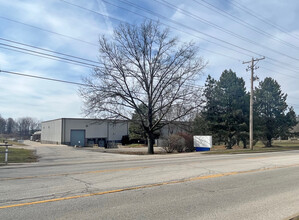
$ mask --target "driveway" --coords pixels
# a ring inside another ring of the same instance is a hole
[[[70,146],[64,145],[44,144],[27,140],[23,143],[27,146],[16,146],[16,147],[28,149],[36,150],[36,153],[39,158],[38,160],[38,164],[51,164],[74,163],[85,163],[105,161],[114,161],[130,159],[138,157],[139,156],[129,155],[115,154],[99,152],[95,152],[81,148],[75,148]]]
[[[92,163],[102,162],[123,161],[136,160],[159,159],[166,159],[190,157],[196,157],[200,155],[200,152],[196,152],[180,154],[166,154],[144,155],[139,155],[119,154],[116,152],[120,151],[124,152],[129,151],[147,151],[147,148],[141,149],[124,148],[114,149],[106,149],[80,148],[76,148],[69,146],[65,145],[43,144],[36,142],[25,140],[24,143],[27,146],[15,146],[13,147],[35,150],[37,155],[39,158],[37,163],[26,164],[29,165],[48,165],[69,164]],[[155,149],[155,151],[161,151],[160,147],[159,149]]]

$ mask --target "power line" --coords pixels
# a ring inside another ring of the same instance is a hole
[[[6,17],[0,16],[0,18],[13,22],[21,24],[29,27],[38,29],[53,34],[57,34],[61,36],[76,40],[80,41],[81,42],[86,42],[95,46],[96,46],[96,44],[89,42],[76,38],[71,37],[66,35],[51,31],[48,30],[43,28],[38,27],[11,19]],[[78,5],[73,4],[63,0],[59,0],[66,3],[78,7],[80,7],[85,10],[96,13],[102,16],[108,17],[108,18],[116,20],[122,22],[129,23],[122,20],[109,16],[105,15],[100,13],[83,7]],[[222,45],[215,42],[210,41],[204,38],[191,34],[193,36],[198,38],[217,45],[222,47],[242,54],[247,56],[251,56],[251,55],[244,53],[240,51],[235,50]],[[209,50],[201,48],[204,50],[206,50],[212,53],[213,53],[233,59],[240,61],[238,58],[236,58],[222,54]],[[182,31],[182,30],[171,26],[164,23],[164,25],[184,33],[190,35],[190,33]],[[273,58],[268,57],[267,58],[271,60]],[[261,54],[257,54],[255,55],[259,55]],[[130,11],[133,13],[135,12]],[[278,60],[273,60],[276,61]]]
[[[54,58],[56,58],[70,62],[82,64],[88,66],[95,68],[96,67],[101,67],[93,64],[91,64],[75,60],[63,57],[58,57],[60,56],[53,55],[46,53],[44,53],[28,49],[24,48],[11,45],[7,44],[0,43],[0,45],[7,46],[5,47],[10,47],[16,49],[21,50],[35,54],[39,55],[48,56]]]
[[[17,49],[15,49],[3,47],[0,46],[0,48],[14,51],[23,53],[31,55],[40,57],[53,60],[59,61],[61,62],[73,64],[89,68],[90,68],[92,67],[81,64],[75,63],[69,61],[61,60],[58,58],[49,57],[45,55],[41,55],[32,53],[31,52],[21,51]],[[199,86],[194,85],[190,84],[185,84],[185,86],[190,87],[198,88],[201,89],[201,87]],[[106,66],[111,68],[111,69],[116,67],[109,66],[111,65],[107,65]],[[1,42],[0,44],[1,46]],[[92,68],[94,68],[93,66]],[[102,68],[104,68],[103,66]]]
[[[205,49],[206,50],[219,55],[224,56],[237,60],[239,60],[239,59],[232,57],[222,54],[209,50]],[[124,22],[124,21],[118,19],[119,21]],[[66,1],[61,0],[61,1],[66,2]],[[102,15],[104,14],[96,13]],[[189,34],[187,32],[184,33]],[[236,52],[241,53],[239,51]],[[248,54],[245,55],[250,56]],[[93,10],[88,10],[91,11]],[[170,25],[165,25],[168,26]],[[82,6],[81,8],[83,8]],[[107,17],[109,17],[108,15]],[[128,23],[127,21],[126,23]],[[23,22],[22,24],[24,24]],[[215,43],[214,41],[213,43]],[[222,44],[221,46],[223,46]],[[39,49],[41,49],[40,47]],[[231,49],[230,47],[229,49]],[[51,52],[53,52],[52,50]],[[66,55],[65,53],[64,55]]]
[[[237,45],[224,40],[214,36],[197,30],[187,25],[174,21],[174,20],[155,12],[141,6],[135,4],[126,0],[117,0],[119,1],[136,8],[144,11],[148,13],[156,16],[163,19],[171,22],[186,28],[192,30],[201,34],[225,43],[235,47],[249,52],[259,56],[264,56],[260,54],[253,51]],[[288,55],[283,53],[267,47],[262,45],[259,45],[262,47],[272,51],[276,53],[294,60],[299,61],[299,59]],[[108,4],[113,5],[117,7],[122,8],[125,10],[133,12],[128,9],[121,7],[105,0],[102,1]],[[140,16],[148,18],[148,17],[145,16],[138,13],[134,12],[135,14],[139,14]]]
[[[284,75],[285,76],[296,79],[299,79],[299,77],[297,77],[295,76],[282,73],[276,71],[265,67],[259,67],[261,68],[275,73],[275,72],[280,75]]]
[[[38,76],[29,74],[19,73],[11,71],[0,70],[0,72],[6,73],[9,74],[21,76],[26,77],[35,78],[45,80],[58,82],[77,85],[83,86],[87,86],[90,87],[93,85],[86,84],[75,82],[64,80],[52,78]]]
[[[87,61],[92,63],[101,64],[97,61],[96,61],[80,57],[64,53],[43,48],[27,44],[12,40],[11,40],[4,38],[0,37],[0,40],[16,44],[24,46],[29,47],[40,50],[53,53],[69,57],[85,61]]]
[[[1,48],[5,49],[19,52],[27,54],[44,58],[55,60],[68,63],[77,65],[89,68],[95,68],[95,67],[99,68],[99,66],[87,66],[89,65],[81,62],[77,63],[76,62],[78,61],[68,59],[66,60],[59,60],[63,58],[56,56],[55,56],[45,53],[40,53],[36,51],[30,50],[24,49],[26,48],[17,47],[10,45],[0,43],[0,45],[8,46],[13,48],[0,47]],[[184,85],[187,86],[197,88],[201,88],[201,87],[189,84]],[[106,65],[106,66],[111,68],[115,68],[116,67],[111,67],[110,65]],[[21,51],[24,50],[26,51]]]
[[[65,63],[73,64],[76,65],[88,68],[90,69],[92,67],[76,63],[71,62],[58,59],[46,56],[36,54],[24,51],[21,51],[16,49],[4,47],[0,46],[0,48],[7,50],[13,51],[21,53],[30,55],[44,58],[57,61]]]
[[[105,16],[105,17],[113,19],[123,23],[130,24],[129,22],[119,19],[116,18],[109,15],[106,15],[90,9],[84,7],[67,1],[65,0],[60,0],[60,1],[73,6],[76,7],[80,8],[80,9],[88,11],[96,14],[101,16]],[[239,61],[240,61],[239,59],[234,57],[230,56],[217,52],[203,48],[200,49],[205,50],[211,53],[217,54],[221,56],[222,56]],[[163,23],[162,24],[171,28],[177,30],[181,32],[183,32],[183,31],[173,27]],[[185,32],[183,33],[190,35],[189,33]],[[238,51],[237,51],[235,52],[240,52]],[[202,37],[201,39],[203,39]],[[247,56],[249,56],[248,54]]]
[[[289,67],[290,65],[286,63],[282,62],[278,62],[280,61],[278,60],[267,58],[272,61],[267,61],[265,60],[264,62],[269,64],[275,66],[282,68],[295,73],[297,74],[299,73],[299,69],[294,69]],[[277,64],[277,63],[281,63],[282,65]]]
[[[231,50],[240,54],[242,54],[246,56],[251,57],[251,55],[223,45],[216,42],[211,41],[208,39],[193,34],[189,32],[183,31],[183,30],[170,25],[159,21],[159,23],[164,25],[165,26],[175,30],[181,32],[190,36],[192,36],[205,41],[216,45],[226,49]],[[101,16],[104,16],[108,18],[114,19],[119,21],[130,25],[131,23],[128,22],[123,20],[117,19],[112,17],[84,7],[64,0],[59,0],[62,2],[66,3],[75,7],[82,8],[80,9],[84,10],[97,14]],[[125,10],[142,17],[149,20],[156,22],[158,21],[153,19],[152,19],[139,13],[135,12],[123,7],[113,4],[109,2],[103,1],[106,3],[119,8]],[[226,55],[221,55],[223,56],[231,58],[233,57],[231,57]],[[209,51],[213,53],[218,53],[210,50],[209,50]],[[234,59],[239,60],[238,58],[233,58]]]
[[[61,36],[75,40],[77,40],[81,42],[90,44],[96,46],[96,44],[89,42],[76,38],[75,38],[62,34],[42,28],[35,26],[22,22],[8,18],[1,16],[0,17],[0,18],[13,22],[20,24],[43,31],[53,34],[57,34],[57,35]],[[111,19],[117,20],[117,21],[129,24],[131,24],[123,20],[118,19],[114,17],[110,16],[91,10],[75,4],[63,0],[59,0],[66,3],[80,8],[97,14]],[[240,61],[239,59],[234,57],[210,50],[202,48],[200,49],[205,50],[211,53],[217,54],[228,58]],[[240,53],[244,55],[251,56],[247,54],[241,52],[224,46],[211,41],[208,42],[210,42],[227,49]],[[184,32],[178,29],[165,24],[163,25],[165,25],[179,31]],[[71,56],[58,52],[56,52],[56,53],[67,56]],[[51,50],[47,50],[43,48],[44,50],[55,53]],[[204,39],[194,35],[192,35],[198,38],[202,39]],[[24,45],[28,46],[32,46],[33,45],[23,44]],[[183,33],[190,35],[189,33],[185,32]],[[87,59],[81,58],[79,58],[85,60]],[[76,56],[72,56],[70,57],[74,57]],[[52,60],[56,60],[58,59],[54,59]],[[79,59],[78,57],[75,58]],[[37,48],[40,49],[42,48]],[[29,54],[31,53],[26,53]]]
[[[242,10],[248,14],[265,23],[271,26],[288,35],[298,40],[299,40],[299,39],[296,35],[289,33],[289,31],[283,27],[274,23],[262,16],[258,14],[252,10],[247,7],[243,5],[239,2],[235,1],[230,1],[230,5],[231,4]]]
[[[258,28],[243,20],[238,17],[231,14],[205,0],[200,0],[206,4],[204,4],[202,3],[197,0],[192,0],[198,4],[210,9],[211,10],[228,18],[243,26],[244,26],[262,35],[274,38],[280,40],[278,41],[282,41],[284,40],[279,39],[276,37],[270,34],[259,28]],[[288,44],[289,44],[288,42],[284,41],[284,42]]]
[[[57,82],[71,84],[82,86],[89,87],[95,87],[95,86],[91,84],[87,84],[76,82],[64,80],[59,79],[55,78],[43,77],[30,74],[26,74],[17,72],[2,70],[0,68],[0,74],[1,72],[9,74],[14,75],[25,77],[34,78],[42,80],[52,81]],[[134,92],[134,94],[147,95],[147,93],[138,92]],[[201,87],[193,86],[194,87],[201,89],[202,89]]]
[[[242,36],[238,34],[220,26],[201,17],[192,13],[189,11],[179,8],[173,4],[170,3],[165,0],[153,0],[155,1],[166,6],[167,7],[172,8],[189,17],[191,17],[199,21],[215,28],[223,32],[231,35],[237,38],[259,46],[270,50],[274,52],[279,52],[275,50],[274,50],[259,43],[248,38]],[[294,49],[295,47],[298,51],[299,47],[290,43],[276,38],[275,36],[271,35],[270,37],[275,40],[280,42]]]
[[[83,43],[88,44],[94,46],[98,46],[97,44],[80,39],[79,38],[75,38],[71,36],[63,34],[53,31],[39,27],[29,24],[12,19],[2,16],[0,16],[0,18],[8,21],[20,24],[26,26],[42,31],[53,34],[66,38],[67,38]]]
[[[208,42],[224,48],[227,49],[231,50],[238,53],[251,57],[251,55],[225,46],[215,42],[209,40],[205,38],[200,37],[189,32],[183,31],[183,30],[170,25],[162,22],[159,22],[162,24],[170,28],[186,34],[189,35],[193,36],[197,38]],[[97,14],[101,16],[105,16],[106,17],[111,18],[111,17],[98,12],[84,7],[73,3],[71,3],[65,0],[60,0],[60,1],[78,8]],[[143,17],[152,21],[156,21],[152,19],[139,13],[132,11],[126,8],[122,7],[119,6],[106,1],[103,2],[107,2],[106,3],[119,8],[130,12],[139,16]],[[215,54],[221,55],[221,56],[236,60],[240,62],[240,59],[219,53],[211,50],[205,49],[202,48],[202,49]],[[270,60],[275,61],[273,62],[284,64],[282,65],[293,66],[290,64],[286,64],[286,63],[267,56],[267,59]],[[121,22],[123,22],[127,24],[131,24],[130,23],[119,19],[116,19],[117,20]],[[254,53],[257,55],[262,56],[264,56],[263,55],[253,52]],[[112,17],[112,19],[115,19],[115,18]],[[298,67],[293,67],[296,68]]]
[[[133,3],[128,3],[131,4],[134,8],[134,5],[136,6],[135,8],[140,9],[147,12],[148,13],[154,15],[159,18],[161,18],[177,25],[188,29],[201,34],[209,37],[221,42],[237,48],[259,56],[263,56],[253,51],[242,47],[237,45],[213,36],[209,34],[202,32],[196,29],[181,23],[174,21],[174,20],[162,15],[134,4]],[[144,15],[126,8],[112,3],[105,0],[101,0],[104,2],[108,4],[124,10],[128,11],[137,15],[153,21],[157,21]],[[196,37],[215,44],[215,42],[210,41],[204,38],[198,37],[198,36]],[[118,1],[124,2],[126,2],[122,0],[120,0]],[[225,48],[232,50],[232,48]],[[235,51],[239,53],[241,52],[239,51]],[[246,54],[248,56],[252,56],[247,54]],[[170,25],[165,25],[168,26]]]

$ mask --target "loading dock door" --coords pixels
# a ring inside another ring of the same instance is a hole
[[[85,130],[71,130],[71,145],[73,146],[77,145],[78,146],[84,146],[85,144]]]

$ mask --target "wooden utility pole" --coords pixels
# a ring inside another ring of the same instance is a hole
[[[251,70],[251,84],[250,101],[250,115],[249,120],[250,126],[249,124],[250,142],[250,149],[253,150],[253,81],[254,81],[256,77],[254,77],[254,70],[255,70],[259,67],[256,67],[257,62],[261,60],[265,59],[265,57],[261,58],[255,58],[257,59],[252,58],[251,61],[247,61],[242,63],[244,64],[251,63],[246,70]]]

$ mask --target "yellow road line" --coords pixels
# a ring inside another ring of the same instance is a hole
[[[0,206],[0,209],[3,209],[17,207],[32,205],[37,204],[41,204],[50,202],[54,202],[73,199],[88,197],[107,194],[140,189],[148,188],[179,183],[189,182],[199,180],[214,178],[220,177],[229,176],[240,174],[251,173],[268,170],[272,170],[282,168],[286,168],[299,166],[299,164],[294,164],[292,165],[288,165],[276,167],[268,168],[257,169],[244,171],[240,171],[223,173],[215,174],[204,176],[193,177],[185,179],[179,180],[170,181],[159,183],[145,185],[125,188],[113,190],[94,193],[81,195],[72,196],[46,200],[32,202],[16,204],[12,205]]]
[[[103,170],[90,171],[80,172],[73,172],[69,173],[53,174],[44,175],[32,176],[19,177],[5,178],[0,178],[0,181],[12,180],[25,179],[42,178],[46,177],[61,176],[72,175],[87,174],[102,173],[111,172],[124,171],[135,170],[148,168],[150,167],[135,167],[131,168],[121,168],[117,169]]]

